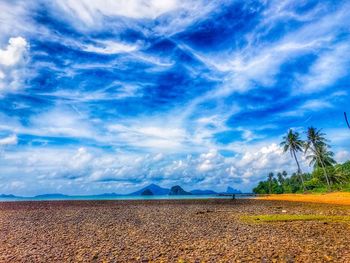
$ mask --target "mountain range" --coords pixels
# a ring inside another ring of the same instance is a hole
[[[0,198],[5,199],[58,199],[77,198],[82,197],[91,199],[96,198],[103,198],[123,196],[128,196],[155,195],[159,196],[160,195],[204,195],[227,194],[239,194],[242,192],[229,186],[225,192],[216,192],[212,190],[205,190],[197,189],[187,192],[182,187],[177,185],[170,188],[164,188],[159,186],[155,184],[151,184],[137,191],[127,194],[107,193],[96,195],[80,196],[66,195],[58,193],[46,194],[37,195],[32,197],[28,197],[16,196],[11,194],[7,195],[3,194],[0,194]]]

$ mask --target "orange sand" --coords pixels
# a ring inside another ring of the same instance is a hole
[[[257,199],[264,200],[280,200],[284,201],[305,202],[320,203],[333,204],[346,205],[350,205],[350,192],[333,192],[335,193],[315,194],[274,194],[266,196],[261,197],[257,197]]]

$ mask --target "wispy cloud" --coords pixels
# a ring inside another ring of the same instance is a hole
[[[12,135],[4,138],[0,138],[0,144],[1,146],[8,145],[16,145],[18,143],[18,139],[16,135]]]
[[[67,0],[61,1],[0,1],[0,157],[1,179],[0,192],[37,193],[48,191],[76,193],[90,193],[132,190],[151,182],[169,186],[177,184],[222,190],[232,184],[247,191],[270,170],[295,170],[294,165],[278,146],[282,134],[292,126],[301,131],[303,126],[312,125],[323,129],[328,134],[339,161],[347,158],[348,132],[345,128],[342,113],[348,106],[350,11],[348,1],[210,1],[156,0],[108,1]]]

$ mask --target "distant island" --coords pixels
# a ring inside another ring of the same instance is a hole
[[[177,185],[170,188],[164,188],[155,184],[151,184],[149,185],[129,194],[107,193],[95,195],[80,195],[82,196],[74,195],[67,195],[59,193],[55,193],[43,194],[30,197],[17,196],[10,194],[0,194],[0,198],[5,199],[12,199],[16,200],[27,199],[39,199],[70,199],[68,198],[77,199],[81,198],[88,199],[105,199],[114,197],[118,197],[139,196],[163,196],[167,195],[171,196],[204,195],[232,194],[241,194],[241,191],[228,186],[225,192],[218,192],[211,190],[205,190],[197,189],[189,191],[184,190],[181,186]]]

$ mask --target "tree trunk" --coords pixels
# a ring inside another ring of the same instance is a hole
[[[316,145],[313,145],[315,151],[316,157],[317,158],[318,158],[321,164],[325,177],[327,182],[328,190],[330,189],[330,183],[329,178],[327,172],[325,168],[325,166],[321,158],[321,157],[318,152]]]
[[[293,155],[298,167],[298,174],[301,180],[303,187],[304,193],[306,190],[303,178],[301,173],[301,169],[297,158],[294,150],[293,152],[292,150],[293,154]]]
[[[320,157],[318,157],[320,161],[322,168],[324,172],[324,176],[325,175],[328,187],[329,190],[330,188],[330,182],[327,172],[325,168],[325,166],[323,162]]]

